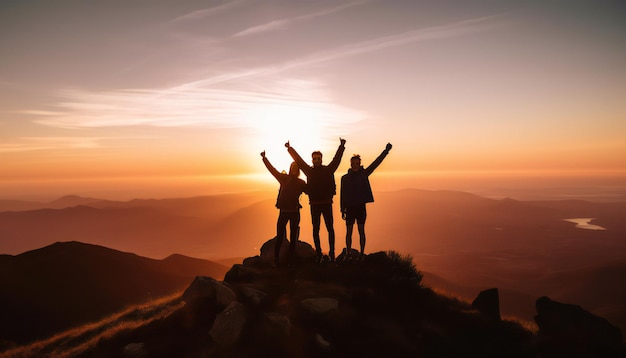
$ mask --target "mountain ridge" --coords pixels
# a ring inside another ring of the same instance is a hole
[[[228,267],[207,261],[190,258],[180,255],[169,259],[157,260],[100,246],[73,241],[55,243],[51,245],[14,256],[4,255],[0,261],[0,278],[4,293],[0,295],[0,308],[3,319],[0,323],[0,336],[4,340],[20,343],[41,338],[72,326],[101,318],[130,304],[136,304],[184,289],[195,276],[200,274],[219,278],[227,271]]]

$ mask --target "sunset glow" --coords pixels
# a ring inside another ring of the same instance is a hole
[[[288,139],[306,161],[313,150],[321,150],[328,164],[341,138],[347,138],[346,155],[358,153],[367,161],[375,158],[389,141],[395,148],[379,171],[382,176],[397,173],[393,188],[422,187],[461,189],[462,173],[526,173],[578,173],[589,178],[626,173],[626,92],[624,7],[619,3],[558,6],[540,1],[504,3],[447,1],[434,3],[381,1],[261,2],[244,0],[198,3],[191,1],[109,1],[97,4],[63,0],[50,3],[2,2],[0,12],[0,64],[0,198],[53,197],[65,194],[131,196],[199,195],[219,191],[265,189],[269,180],[247,180],[267,174],[258,154],[264,150],[278,170],[287,169],[291,160],[283,145]],[[454,174],[437,186],[423,179],[431,172]],[[350,164],[344,159],[337,173],[344,172]]]

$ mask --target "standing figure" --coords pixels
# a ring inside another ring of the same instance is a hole
[[[366,203],[373,202],[374,200],[369,180],[369,177],[382,162],[393,146],[388,142],[384,151],[365,169],[361,164],[361,159],[359,155],[355,155],[350,159],[351,167],[346,174],[342,176],[341,181],[340,202],[342,218],[346,220],[347,233],[346,234],[346,255],[349,255],[351,250],[353,226],[356,220],[360,239],[360,254],[363,256],[366,242],[365,227],[366,215]]]
[[[265,155],[265,150],[261,154],[263,162],[271,174],[277,179],[280,184],[279,192],[277,197],[276,206],[279,210],[279,216],[277,222],[277,234],[275,242],[275,265],[279,267],[279,259],[280,247],[284,238],[286,237],[286,227],[288,222],[290,225],[290,246],[289,253],[290,259],[294,257],[296,245],[299,234],[300,210],[301,206],[299,202],[299,198],[302,192],[306,192],[306,184],[303,179],[299,179],[300,171],[298,166],[295,162],[291,163],[289,174],[281,173],[273,167]]]
[[[288,148],[289,153],[307,177],[308,192],[313,230],[313,237],[317,255],[318,263],[322,258],[322,252],[320,240],[320,236],[321,216],[323,216],[329,237],[329,257],[332,262],[335,258],[335,237],[332,207],[333,197],[336,193],[336,187],[334,173],[340,164],[345,148],[346,139],[340,138],[340,144],[333,159],[328,166],[322,165],[322,154],[319,150],[312,153],[312,158],[313,166],[308,165],[288,142],[284,145]]]

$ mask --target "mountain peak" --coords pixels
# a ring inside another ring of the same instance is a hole
[[[183,293],[130,309],[100,322],[59,334],[53,339],[11,353],[27,352],[31,353],[54,352],[60,355],[79,352],[81,356],[117,356],[318,357],[361,357],[402,356],[439,357],[448,356],[513,357],[539,357],[548,352],[556,356],[571,356],[574,352],[583,354],[600,352],[600,356],[619,357],[624,346],[618,329],[576,306],[564,304],[542,297],[537,302],[539,334],[532,332],[515,322],[502,320],[498,313],[498,290],[494,289],[483,291],[472,304],[437,294],[421,283],[422,275],[415,267],[411,257],[392,252],[378,252],[363,256],[340,254],[335,262],[315,263],[315,252],[310,245],[300,242],[293,257],[278,268],[272,265],[273,239],[262,245],[260,255],[248,258],[232,267],[221,281],[205,276],[197,276]],[[182,255],[172,255],[167,259],[180,259]],[[575,331],[568,324],[575,321]]]
[[[66,195],[58,199],[52,201],[47,204],[51,208],[62,208],[81,205],[85,205],[91,203],[102,201],[101,199],[97,199],[93,198],[83,197],[76,195]]]

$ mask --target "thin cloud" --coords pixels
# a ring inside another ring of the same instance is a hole
[[[286,19],[276,20],[260,25],[255,26],[239,32],[233,35],[233,37],[239,37],[259,34],[265,32],[272,31],[284,28],[293,23],[299,22],[322,16],[323,16],[335,13],[354,6],[365,4],[367,1],[357,1],[308,14],[294,17]]]
[[[284,79],[277,81],[278,75],[286,71],[303,68],[348,57],[421,42],[462,36],[492,28],[497,25],[497,16],[488,16],[396,34],[341,47],[277,65],[228,72],[166,89],[148,90],[123,90],[99,92],[66,91],[60,95],[66,100],[57,105],[58,110],[46,113],[36,122],[44,125],[67,128],[86,127],[135,126],[156,126],[160,127],[177,126],[199,126],[229,128],[257,128],[258,113],[278,108],[285,112],[284,108],[296,108],[302,112],[309,110],[319,116],[318,120],[329,125],[351,124],[366,117],[365,113],[335,104],[324,85],[315,82]],[[252,83],[263,89],[239,90],[220,88],[233,83],[249,87]]]
[[[354,44],[338,48],[331,51],[324,52],[296,61],[284,65],[282,70],[313,65],[324,62],[336,60],[356,55],[379,51],[388,48],[402,46],[419,42],[458,37],[494,28],[497,24],[492,21],[500,16],[486,16],[488,17],[475,18],[444,25],[420,29],[413,30],[403,33],[361,42]]]
[[[198,10],[193,11],[184,15],[177,17],[167,22],[172,24],[176,23],[180,23],[192,21],[202,20],[210,17],[218,15],[224,12],[232,10],[244,4],[244,1],[239,0],[237,1],[228,1],[223,4]]]
[[[133,126],[181,127],[186,126],[194,126],[232,128],[253,128],[257,126],[258,114],[290,108],[303,112],[317,113],[317,120],[324,122],[338,121],[351,123],[363,117],[361,113],[332,103],[325,91],[320,85],[309,81],[294,81],[276,83],[264,92],[186,87],[184,90],[129,90],[95,93],[73,91],[63,93],[66,100],[58,105],[63,115],[50,115],[36,121],[37,123],[64,128],[90,127]]]
[[[2,143],[0,146],[0,153],[11,153],[22,152],[42,150],[47,150],[52,148],[48,146],[36,145],[20,144],[12,143]]]
[[[172,90],[184,90],[190,88],[208,86],[230,81],[263,76],[275,75],[284,71],[307,67],[345,58],[352,56],[379,51],[388,48],[402,46],[419,42],[458,37],[494,28],[500,24],[494,20],[502,17],[499,15],[489,16],[464,20],[449,24],[413,30],[399,34],[387,36],[336,48],[331,50],[318,53],[292,61],[270,66],[231,72],[191,82],[172,88]]]
[[[0,144],[0,153],[22,152],[35,151],[65,149],[90,149],[103,147],[102,146],[100,141],[114,139],[110,137],[58,137],[26,137],[18,138],[18,143],[6,143]]]

